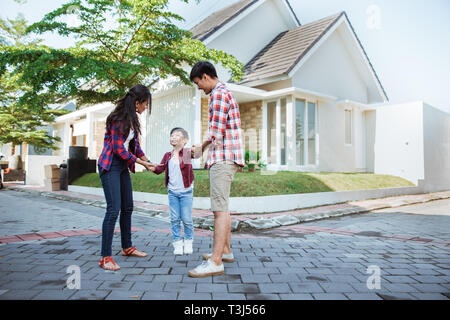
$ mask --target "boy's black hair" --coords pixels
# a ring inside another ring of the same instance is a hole
[[[189,136],[188,132],[184,129],[180,127],[176,127],[174,128],[170,131],[170,135],[172,135],[172,133],[177,131],[181,132],[184,138],[189,140]]]
[[[203,74],[206,74],[213,78],[218,78],[217,73],[215,68],[214,65],[207,61],[198,61],[193,67],[190,74],[190,81],[193,82],[194,77],[202,78]]]

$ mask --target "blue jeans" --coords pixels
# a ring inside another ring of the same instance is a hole
[[[183,239],[181,236],[181,228],[180,224],[183,223],[185,240],[193,240],[194,231],[193,224],[192,216],[193,194],[193,190],[186,192],[175,192],[171,190],[168,190],[168,194],[170,210],[170,214],[172,237],[173,241],[178,241]]]
[[[110,170],[106,171],[99,167],[99,173],[103,188],[107,205],[106,213],[103,221],[102,230],[102,242],[101,255],[104,257],[112,255],[112,241],[116,222],[120,211],[120,228],[122,249],[126,249],[132,247],[131,234],[131,217],[133,209],[133,201],[132,186],[129,172],[126,161],[114,155]]]

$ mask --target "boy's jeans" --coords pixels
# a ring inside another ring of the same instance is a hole
[[[133,201],[132,186],[129,172],[126,161],[114,155],[111,166],[110,171],[103,171],[99,166],[99,173],[103,188],[107,205],[106,213],[104,219],[102,229],[102,243],[101,254],[103,257],[112,255],[112,242],[116,221],[120,213],[120,228],[122,249],[126,249],[132,246],[131,235],[131,217],[133,210]]]
[[[176,192],[169,189],[168,192],[170,211],[171,227],[173,242],[178,241],[183,239],[181,236],[181,228],[180,223],[183,222],[184,230],[185,240],[193,240],[194,230],[193,225],[192,214],[193,194],[193,190],[186,192]]]

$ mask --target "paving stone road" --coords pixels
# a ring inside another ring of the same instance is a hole
[[[179,300],[263,300],[268,299],[321,300],[368,300],[377,299],[450,300],[450,200],[439,200],[417,205],[322,220],[266,230],[232,234],[232,247],[236,262],[225,265],[225,275],[196,279],[187,276],[187,271],[201,263],[201,254],[212,249],[212,232],[195,229],[194,254],[174,257],[172,250],[168,222],[139,213],[133,215],[133,226],[141,229],[133,233],[133,244],[149,254],[147,258],[120,257],[120,236],[116,233],[113,244],[114,259],[122,268],[117,272],[106,271],[98,267],[101,239],[100,230],[104,212],[103,208],[58,200],[6,189],[0,191],[0,237],[16,236],[14,242],[0,243],[0,300],[78,299]],[[67,273],[69,265],[79,267],[81,278],[80,289],[69,289],[72,273]],[[31,240],[37,234],[45,234],[41,240]],[[380,276],[377,282],[377,270]]]

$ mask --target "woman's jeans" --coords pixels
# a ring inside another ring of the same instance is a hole
[[[193,190],[186,192],[176,192],[169,189],[168,194],[170,210],[170,215],[172,236],[173,242],[178,241],[183,239],[181,235],[181,228],[180,224],[183,223],[185,240],[193,240],[194,231],[193,224],[192,216],[193,194]]]
[[[103,221],[102,232],[102,243],[101,254],[103,257],[112,256],[112,241],[116,222],[120,211],[120,228],[122,249],[126,249],[132,247],[131,234],[131,217],[133,209],[133,203],[132,186],[129,172],[126,161],[114,155],[111,166],[110,171],[103,171],[99,166],[99,173],[103,188],[107,205],[105,217]]]

